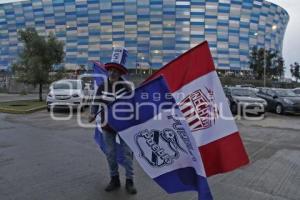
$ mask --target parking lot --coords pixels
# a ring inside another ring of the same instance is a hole
[[[0,114],[0,199],[7,200],[13,199],[34,200],[73,199],[77,200],[140,199],[150,200],[169,199],[167,200],[197,199],[197,192],[187,192],[168,195],[148,177],[136,163],[135,164],[138,194],[134,196],[127,195],[124,188],[113,193],[106,193],[103,189],[109,180],[106,162],[103,154],[99,152],[97,145],[93,142],[93,128],[82,128],[78,126],[76,117],[63,121],[53,121],[47,111],[41,111],[33,114],[23,115]],[[241,120],[237,121],[242,137],[251,161],[249,165],[229,173],[208,178],[214,199],[231,200],[249,199],[262,200],[283,200],[287,199],[292,200],[300,199],[300,116],[286,115],[279,115],[267,113],[264,119],[259,121]],[[56,117],[66,117],[68,113],[58,112]],[[82,113],[83,122],[87,121],[87,113]],[[124,178],[124,171],[122,170],[120,175]]]

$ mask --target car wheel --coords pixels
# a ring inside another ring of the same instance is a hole
[[[47,106],[47,111],[50,112],[50,108],[51,107]]]
[[[83,112],[85,110],[85,106],[81,106],[80,108],[80,112]]]
[[[260,112],[256,115],[261,116],[265,115],[265,112]]]
[[[278,114],[283,114],[283,106],[281,104],[277,104],[275,108],[275,112]]]

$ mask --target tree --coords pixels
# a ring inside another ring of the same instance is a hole
[[[282,77],[284,76],[284,69],[285,69],[284,65],[284,61],[283,57],[279,56],[278,55],[275,61],[275,74],[273,75],[277,76]]]
[[[249,59],[250,68],[253,72],[254,77],[257,77],[258,76],[257,71],[258,67],[259,68],[257,60],[258,52],[258,50],[256,46],[255,46],[251,49]]]
[[[257,47],[253,47],[250,56],[250,70],[251,68],[256,79],[262,79],[264,71],[264,54],[265,52],[263,48],[257,49]]]
[[[54,34],[50,33],[46,38],[38,35],[37,31],[33,28],[27,28],[26,30],[22,30],[18,31],[19,41],[24,43],[24,47],[19,56],[18,62],[13,65],[13,71],[16,76],[18,81],[39,86],[39,100],[42,101],[42,89],[43,85],[48,83],[53,80],[51,80],[50,72],[54,72],[54,65],[60,64],[64,58],[64,49],[63,51],[64,43],[57,40]]]
[[[263,67],[266,67],[266,77],[271,77],[274,73],[274,68],[273,61],[276,56],[277,56],[276,53],[271,51],[272,50],[267,50],[263,49],[265,55],[264,56],[264,60],[265,66]]]
[[[253,47],[249,57],[250,63],[250,70],[251,68],[256,79],[262,79],[264,74],[264,69],[266,66],[266,77],[279,76],[281,77],[284,73],[284,61],[282,57],[278,55],[278,52],[275,52],[270,50],[266,50],[263,48],[257,49],[257,47]]]
[[[296,82],[298,82],[298,80],[300,77],[300,66],[298,62],[294,62],[296,63],[290,65],[290,71],[292,75],[292,77],[295,77],[296,78]]]

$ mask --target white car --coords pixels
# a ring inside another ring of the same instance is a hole
[[[92,101],[95,91],[94,84],[90,83],[85,83],[85,88],[88,92],[87,93],[89,97],[88,100],[90,103]]]
[[[47,96],[47,110],[49,111],[54,108],[63,108],[78,109],[78,108],[82,111],[86,105],[89,99],[88,89],[85,86],[82,80],[64,79],[66,80],[55,81],[57,82],[52,83],[49,89],[50,90]]]

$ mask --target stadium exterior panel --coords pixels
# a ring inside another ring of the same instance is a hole
[[[136,0],[34,0],[0,4],[0,68],[9,68],[16,60],[23,45],[18,41],[17,30],[33,26],[42,36],[54,32],[60,41],[64,41],[66,54],[64,63],[67,68],[75,68],[79,65],[89,65],[91,60],[106,62],[110,61],[113,46],[125,46],[128,51],[127,68],[149,67],[157,69],[184,52],[205,40],[209,43],[216,67],[225,70],[249,70],[249,51],[255,46],[273,50],[281,53],[285,30],[289,20],[289,14],[282,8],[265,0]]]

